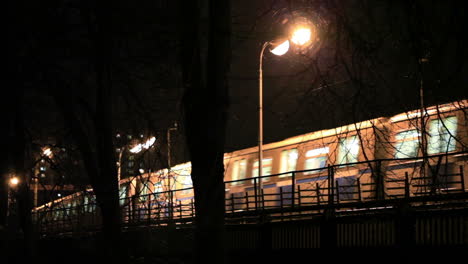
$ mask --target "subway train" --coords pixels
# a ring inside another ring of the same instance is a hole
[[[259,178],[258,146],[224,154],[226,205],[226,213],[231,215],[258,210],[278,212],[285,208],[313,207],[328,204],[358,203],[380,199],[395,199],[438,194],[462,193],[466,191],[468,146],[467,111],[468,99],[402,113],[389,117],[381,117],[343,126],[300,135],[264,145],[261,173]],[[195,215],[191,175],[191,163],[187,162],[173,167],[124,179],[118,182],[123,223],[129,225],[142,223],[160,225],[172,223],[190,223]],[[91,189],[61,198],[33,209],[34,220],[43,231],[68,228],[73,229],[100,225],[99,209]]]

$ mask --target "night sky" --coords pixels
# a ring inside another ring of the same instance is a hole
[[[419,85],[423,78],[426,105],[466,98],[467,70],[464,9],[456,2],[437,1],[430,4],[423,1],[396,2],[392,1],[256,1],[232,0],[232,58],[229,76],[230,104],[225,151],[255,146],[257,142],[258,116],[258,62],[260,49],[263,43],[274,39],[301,18],[307,18],[316,28],[314,41],[305,49],[294,48],[279,58],[266,51],[264,57],[264,143],[273,142],[292,136],[419,108]],[[181,129],[174,133],[174,151],[181,161],[188,157],[184,149],[181,103],[183,92],[180,76],[177,36],[177,16],[171,11],[177,7],[170,1],[153,2],[144,0],[139,6],[131,4],[121,10],[116,20],[119,25],[115,48],[113,104],[115,131],[135,135],[156,133],[163,139],[167,128],[178,122]],[[53,131],[65,132],[61,127],[53,127],[62,120],[48,95],[52,87],[65,90],[69,98],[85,98],[91,106],[94,98],[88,98],[94,87],[88,84],[95,78],[92,74],[93,51],[89,48],[92,44],[83,25],[84,21],[71,4],[59,12],[51,6],[32,5],[26,1],[24,6],[19,5],[16,16],[12,16],[11,40],[15,66],[19,71],[12,76],[28,90],[26,114],[30,122],[31,134],[42,140],[50,130],[40,130],[47,126]],[[426,58],[427,62],[418,65],[419,58]]]
[[[258,58],[262,43],[271,39],[274,33],[285,28],[300,16],[306,16],[318,25],[316,42],[304,51],[293,50],[280,57],[265,52],[263,68],[264,72],[264,142],[273,142],[295,135],[338,126],[381,116],[386,116],[419,108],[419,86],[422,78],[426,106],[466,98],[467,68],[465,60],[467,54],[463,30],[464,21],[462,9],[457,9],[457,3],[430,2],[416,2],[402,3],[396,2],[352,1],[332,3],[323,1],[278,1],[233,1],[233,53],[230,77],[231,106],[226,150],[255,146],[257,141],[258,118],[257,114],[258,100]],[[416,57],[428,58],[420,68]]]

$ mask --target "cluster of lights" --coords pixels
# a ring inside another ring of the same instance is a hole
[[[45,148],[43,151],[43,155],[49,157],[49,159],[52,155],[52,152],[50,148]]]
[[[145,142],[146,143],[136,145],[136,146],[131,149],[130,150],[131,153],[138,153],[144,149],[148,149],[153,146],[154,142],[155,144],[156,138],[154,137],[152,137]]]

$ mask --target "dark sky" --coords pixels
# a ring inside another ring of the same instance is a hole
[[[301,17],[309,19],[317,28],[315,41],[305,50],[294,49],[278,58],[266,51],[264,58],[264,142],[268,143],[296,135],[418,108],[420,80],[424,80],[425,99],[428,105],[438,102],[446,102],[467,97],[467,54],[465,9],[456,1],[440,1],[429,4],[425,1],[310,1],[232,0],[232,61],[229,75],[230,91],[230,108],[227,131],[226,151],[256,146],[258,134],[258,68],[259,54],[262,44],[273,39]],[[133,120],[123,128],[145,123],[143,108],[152,113],[152,126],[163,133],[169,125],[181,117],[181,93],[180,75],[176,67],[163,67],[177,64],[177,41],[167,41],[175,38],[176,23],[174,13],[164,12],[169,6],[155,6],[154,1],[145,1],[148,7],[129,3],[119,21],[126,26],[121,29],[128,36],[122,36],[118,45],[128,48],[125,53],[119,54],[115,87],[118,98],[114,108],[120,111],[116,120]],[[91,44],[79,26],[76,10],[72,7],[63,14],[36,3],[37,7],[26,5],[15,19],[17,24],[12,32],[25,50],[30,44],[35,49],[17,52],[28,52],[25,63],[15,60],[24,70],[33,70],[34,74],[25,74],[30,80],[20,79],[35,88],[51,83],[41,83],[50,73],[55,84],[66,89],[69,95],[84,96],[95,87],[87,85],[92,62],[92,53],[85,49]],[[428,59],[421,71],[417,62],[422,56]],[[174,142],[180,141],[181,135],[174,134]],[[33,121],[48,115],[32,116]],[[135,94],[139,96],[140,104],[133,100]],[[39,113],[30,107],[32,113]]]

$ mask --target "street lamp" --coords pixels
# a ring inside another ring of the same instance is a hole
[[[19,181],[18,177],[12,177],[10,180],[10,185],[13,187],[17,186],[19,182]]]
[[[271,46],[273,47],[270,51],[274,54],[278,56],[283,55],[288,52],[290,45],[290,41],[299,46],[303,46],[309,43],[311,39],[311,29],[308,27],[302,27],[304,26],[295,28],[289,39],[282,41],[278,46],[278,42],[268,41],[263,44],[260,54],[259,61],[259,122],[258,145],[258,169],[259,189],[262,189],[263,186],[261,176],[262,178],[262,170],[263,148],[263,68],[263,54],[267,46]]]

